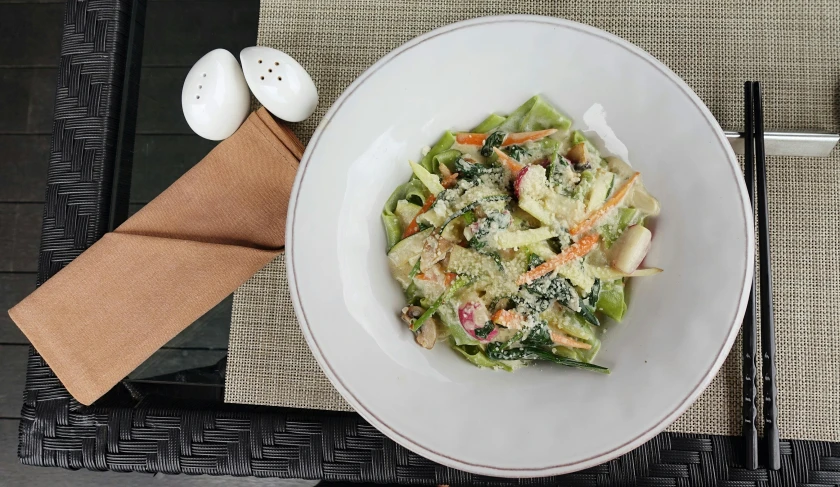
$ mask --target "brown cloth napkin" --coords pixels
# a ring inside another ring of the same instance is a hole
[[[234,135],[219,144],[197,165],[117,229],[109,233],[8,312],[11,317],[43,357],[75,399],[89,406],[173,337],[235,290],[238,286],[278,255],[284,244],[286,214],[293,181],[304,147],[291,130],[278,124],[264,108],[252,113]]]

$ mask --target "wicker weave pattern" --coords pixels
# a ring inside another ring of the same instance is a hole
[[[119,390],[103,399],[96,407],[84,408],[74,401],[34,349],[30,354],[20,430],[19,456],[24,464],[78,469],[205,474],[249,475],[432,485],[505,485],[513,482],[471,475],[437,465],[393,443],[355,414],[273,409],[256,412],[253,408],[228,406],[218,411],[191,408],[145,409],[148,399],[133,397]],[[121,171],[115,171],[116,155],[129,156],[136,101],[136,64],[126,69],[129,42],[142,42],[142,36],[129,37],[130,22],[141,22],[145,4],[142,0],[68,0],[64,34],[39,275],[41,283],[99,238],[119,211],[120,202],[111,206],[111,192],[129,179],[131,161],[121,160]],[[558,478],[519,481],[514,484],[555,485],[730,485],[840,485],[840,444],[803,441],[783,442],[781,472],[747,471],[740,467],[740,439],[727,437],[663,434],[635,451],[600,467]]]
[[[30,357],[30,380],[26,388],[30,394],[51,396],[58,400],[28,401],[23,413],[21,453],[24,463],[105,470],[301,478],[390,483],[510,486],[510,481],[468,474],[436,464],[393,443],[355,414],[289,411],[266,413],[165,410],[80,408],[76,402],[56,393],[60,386],[37,354]],[[738,442],[726,437],[664,433],[627,455],[597,467],[567,476],[514,482],[531,485],[733,485],[831,485],[840,483],[840,444],[803,441],[782,442],[782,471],[747,471],[741,467],[742,452]]]
[[[65,12],[54,121],[38,276],[39,284],[57,272],[99,238],[106,231],[108,213],[102,212],[110,203],[121,104],[128,28],[119,31],[114,25],[124,24],[127,28],[132,1],[89,0],[85,2],[68,1]]]

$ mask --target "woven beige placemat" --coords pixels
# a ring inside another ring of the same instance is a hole
[[[742,81],[757,78],[763,83],[768,130],[838,132],[840,72],[840,0],[785,2],[773,1],[568,0],[564,2],[503,0],[454,2],[450,1],[264,0],[261,5],[258,43],[287,51],[308,69],[320,90],[321,101],[317,114],[294,128],[306,142],[325,111],[350,82],[380,57],[411,38],[442,25],[479,16],[509,13],[541,14],[565,18],[596,26],[618,35],[649,51],[687,81],[726,129],[738,129],[742,123]],[[779,421],[782,438],[840,441],[840,183],[840,150],[830,158],[769,158],[769,183],[778,359]],[[267,266],[238,290],[234,300],[225,396],[227,402],[335,410],[350,409],[321,373],[302,337],[292,309],[282,256]],[[741,397],[740,339],[716,379],[696,404],[671,427],[671,431],[740,435]]]

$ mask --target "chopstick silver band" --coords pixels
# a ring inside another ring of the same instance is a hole
[[[765,155],[777,156],[828,157],[840,140],[840,134],[812,133],[769,132],[765,132]],[[743,133],[726,131],[725,135],[729,141],[735,153],[740,155],[744,155],[745,137]]]

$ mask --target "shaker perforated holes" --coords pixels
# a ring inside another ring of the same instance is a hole
[[[292,58],[283,52],[265,47],[248,47],[240,53],[241,64],[247,81],[254,95],[264,107],[281,119],[293,122],[301,121],[311,115],[318,103],[317,91],[308,73]]]
[[[225,49],[217,49],[204,56],[191,68],[184,81],[181,101],[185,118],[190,127],[199,135],[210,140],[221,140],[233,134],[250,112],[250,94],[240,66],[235,57]]]

